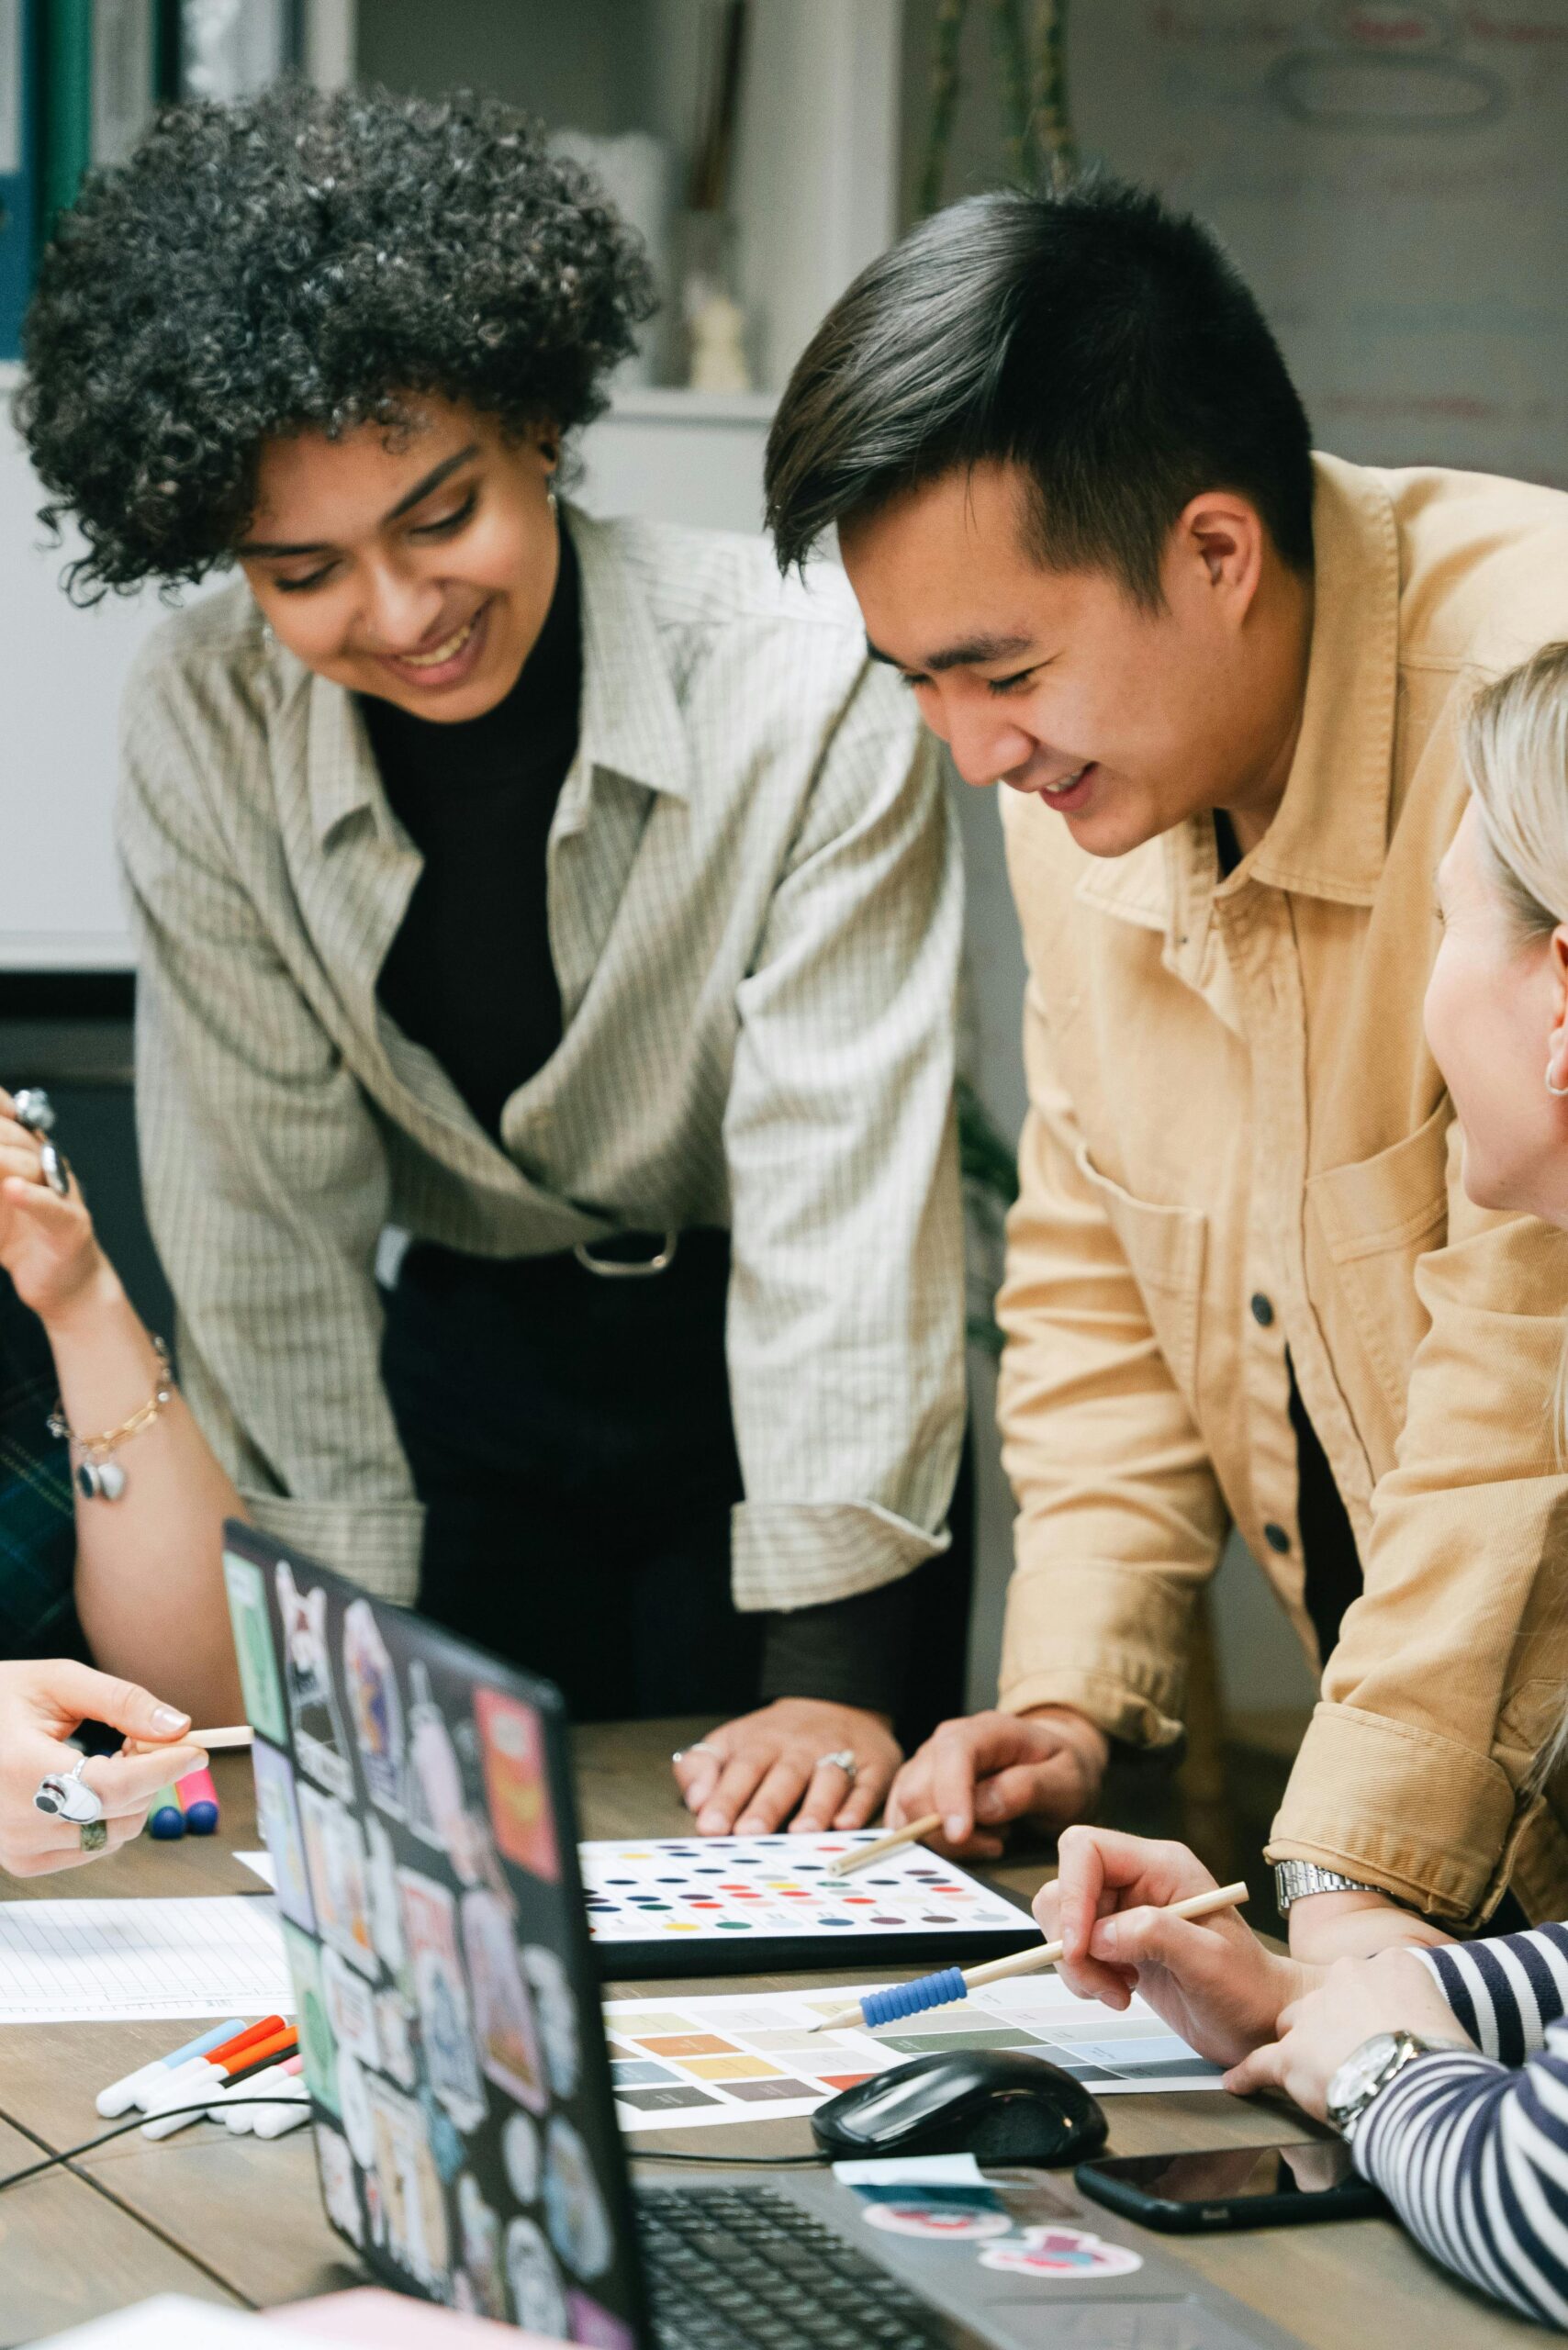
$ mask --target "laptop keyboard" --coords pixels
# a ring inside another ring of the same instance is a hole
[[[640,2188],[635,2201],[658,2350],[931,2350],[953,2340],[928,2306],[884,2269],[856,2252],[834,2231],[769,2188],[741,2187],[699,2191]]]

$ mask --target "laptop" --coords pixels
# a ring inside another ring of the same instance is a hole
[[[1038,2172],[990,2173],[984,2188],[893,2196],[822,2173],[718,2168],[693,2180],[633,2187],[620,2132],[579,1868],[568,1727],[557,1691],[409,1612],[378,1601],[290,1548],[230,1521],[223,1564],[254,1752],[258,1818],[273,1859],[327,2219],[371,2272],[404,2292],[601,2350],[1247,2350],[1293,2339],[1182,2268],[1132,2224],[1089,2207],[1066,2179]],[[1054,2241],[1061,2259],[1030,2266],[1027,2247]],[[999,2242],[1020,2256],[997,2266]]]

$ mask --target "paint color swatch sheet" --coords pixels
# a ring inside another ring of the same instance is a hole
[[[1077,1998],[1054,1974],[983,1986],[966,1999],[870,2031],[856,2029],[809,2034],[805,2028],[859,1996],[853,1990],[607,2001],[604,2010],[618,2117],[626,2132],[808,2115],[828,2098],[875,2073],[917,2056],[978,2048],[1025,2051],[1051,2061],[1097,2094],[1218,2088],[1223,2069],[1202,2059],[1137,1998],[1123,2014]]]
[[[48,1899],[0,1904],[0,2024],[223,2018],[234,2015],[294,2014],[294,1997],[274,1902],[259,1895],[174,1898]]]
[[[876,1964],[997,1956],[1034,1945],[1039,1933],[1027,1914],[961,1869],[914,1845],[839,1878],[829,1874],[830,1863],[882,1831],[585,1842],[578,1848],[591,1937],[610,1974],[756,1971],[773,1963],[803,1967],[843,1964],[842,1945],[877,1942]]]

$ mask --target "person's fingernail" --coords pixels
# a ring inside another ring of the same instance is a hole
[[[152,1718],[154,1728],[163,1736],[174,1736],[189,1725],[190,1716],[161,1703],[154,1707]]]
[[[944,1833],[949,1841],[958,1842],[964,1840],[968,1832],[968,1823],[961,1815],[949,1815],[944,1824]]]
[[[1096,1956],[1111,1956],[1119,1949],[1121,1939],[1121,1930],[1117,1921],[1112,1919],[1102,1921],[1091,1938],[1090,1947]]]

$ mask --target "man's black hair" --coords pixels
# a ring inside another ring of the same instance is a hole
[[[982,463],[1016,464],[1032,481],[1031,542],[1047,567],[1109,571],[1145,606],[1159,608],[1162,554],[1178,515],[1203,490],[1230,489],[1254,503],[1282,560],[1300,574],[1311,571],[1313,483],[1308,421],[1278,346],[1254,297],[1209,229],[1143,190],[1097,177],[1061,196],[998,190],[933,214],[866,269],[835,305],[796,366],[769,435],[766,468],[767,516],[782,569],[801,562],[831,525],[871,513],[902,491]]]

